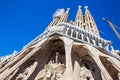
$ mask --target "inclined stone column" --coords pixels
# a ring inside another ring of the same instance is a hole
[[[102,44],[101,43],[97,44],[100,45],[98,46],[102,48]]]
[[[29,68],[28,73],[26,77],[25,76],[24,80],[28,80],[28,79],[34,71],[36,68],[38,64],[38,61],[36,61],[29,67],[30,69]]]
[[[66,68],[64,78],[64,80],[73,80],[73,71],[72,66],[71,53],[73,42],[74,41],[66,37],[62,37],[64,42],[65,49],[65,53],[66,63]]]
[[[87,37],[87,40],[89,44],[90,42],[89,37]]]
[[[83,39],[84,35],[82,33],[81,36],[83,42],[85,40]]]
[[[75,61],[74,66],[74,80],[79,80],[80,78],[80,70],[81,68],[78,62],[79,61]]]
[[[73,29],[71,29],[71,38],[73,34]]]
[[[76,37],[78,40],[78,32],[76,30]]]
[[[90,56],[92,57],[100,69],[101,70],[102,80],[114,80],[112,78],[102,63],[99,57],[100,55],[99,56],[100,52],[99,51],[91,46],[86,45],[86,46],[89,51]]]
[[[96,58],[97,61],[96,62],[98,66],[101,70],[102,79],[103,78],[107,80],[114,80],[112,78],[102,63],[99,58]]]
[[[5,80],[5,78],[9,76],[12,72],[20,66],[33,55],[39,50],[40,50],[41,47],[40,46],[49,38],[46,38],[37,44],[39,44],[39,46],[37,46],[30,52],[23,58],[11,68],[10,67],[9,71],[6,71],[0,74],[0,80]]]
[[[65,34],[67,35],[69,34],[67,34],[69,29],[68,27]]]
[[[96,45],[95,40],[92,40],[94,45]]]

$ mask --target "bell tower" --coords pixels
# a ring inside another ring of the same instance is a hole
[[[95,34],[93,35],[99,36],[99,33],[95,22],[89,10],[88,11],[88,6],[85,6],[85,24],[87,31],[90,31],[88,32]]]
[[[81,5],[80,7],[79,5],[76,16],[75,21],[71,22],[68,18],[70,8],[67,8],[66,12],[64,9],[60,9],[56,11],[53,17],[53,19],[45,31],[22,48],[15,57],[10,58],[4,62],[0,63],[0,80],[120,80],[119,75],[120,77],[120,56],[117,56],[114,49],[110,50],[108,46],[110,46],[111,42],[100,37],[98,31],[97,27],[93,18],[87,6],[85,6],[85,14],[82,13]],[[111,53],[112,50],[112,55]]]
[[[68,20],[68,16],[70,8],[67,8],[67,10],[65,12],[64,9],[60,9],[56,11],[53,17],[53,21],[50,21],[52,22],[48,25],[47,29],[49,29],[54,26],[58,24],[59,23],[63,22],[67,22]]]
[[[97,36],[99,36],[99,33],[95,22],[89,10],[88,11],[88,6],[83,7],[85,8],[85,15],[82,14],[81,6],[78,6],[78,10],[76,15],[75,24],[74,23],[75,26],[87,31]]]
[[[76,15],[75,24],[74,25],[80,28],[83,28],[83,16],[81,8],[81,6],[78,6],[78,10]]]

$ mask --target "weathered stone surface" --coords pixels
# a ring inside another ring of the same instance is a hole
[[[109,45],[108,41],[104,40],[99,37],[98,38],[99,34],[98,31],[92,16],[89,11],[87,7],[85,7],[86,11],[86,15],[84,15],[84,19],[83,19],[83,15],[79,5],[79,7],[75,22],[67,22],[69,9],[68,8],[66,12],[63,11],[62,15],[60,16],[55,16],[53,21],[50,24],[47,29],[43,34],[43,35],[39,36],[23,48],[17,56],[6,64],[7,65],[1,65],[4,66],[0,68],[0,80],[120,80],[120,60],[119,56],[114,55],[110,53],[108,49],[105,47]],[[91,19],[87,21],[85,20],[90,18]],[[82,21],[84,20],[86,21],[84,22]],[[90,26],[92,26],[91,28],[90,30]],[[56,24],[60,23],[59,24],[59,25]]]

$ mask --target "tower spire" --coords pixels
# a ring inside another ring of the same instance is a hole
[[[52,20],[48,27],[47,29],[48,29],[56,25],[57,25],[60,20],[60,19],[64,14],[65,10],[63,9],[58,9],[53,15],[53,22]]]
[[[68,16],[70,8],[66,8],[68,9],[66,11],[60,19],[59,22],[67,22],[68,18]]]
[[[88,11],[88,6],[83,7],[85,8],[85,19],[86,29],[90,32],[98,36],[99,36],[99,33],[95,22],[89,10]]]
[[[78,6],[78,10],[76,16],[75,22],[75,26],[81,27],[82,29],[83,21],[83,16],[81,8],[81,6]]]

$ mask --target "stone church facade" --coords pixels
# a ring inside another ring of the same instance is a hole
[[[58,11],[54,14],[54,18],[53,21],[52,21],[44,32],[29,43],[20,51],[18,55],[17,55],[8,62],[1,67],[0,70],[0,80],[120,80],[119,75],[120,77],[120,56],[114,53],[114,51],[109,40],[104,39],[99,36],[99,32],[97,28],[96,24],[87,6],[85,6],[85,14],[82,13],[81,6],[79,6],[77,12],[75,21],[69,21],[68,19],[69,11],[69,7],[65,12],[63,9],[57,10]],[[111,50],[108,48],[111,47]]]

